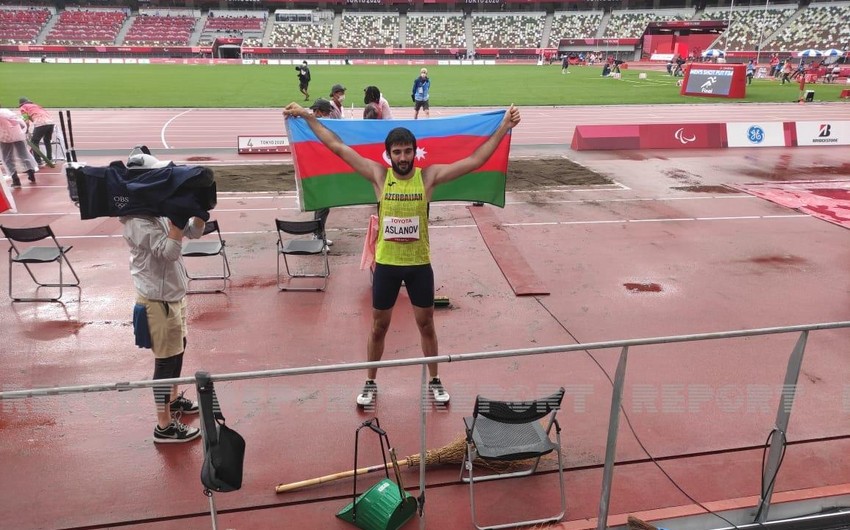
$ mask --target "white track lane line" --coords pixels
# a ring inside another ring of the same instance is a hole
[[[690,197],[646,198],[581,199],[563,200],[548,200],[545,204],[593,204],[643,202],[662,202],[708,200],[762,200],[757,197],[745,194],[733,195]],[[235,213],[259,211],[300,211],[300,206],[278,206],[262,208],[224,208],[216,209],[215,213]],[[0,218],[6,217],[51,216],[75,215],[80,212],[20,212],[0,214]],[[263,195],[252,197],[241,196],[237,197],[219,197],[219,200],[246,200],[250,199],[263,200],[273,200],[277,198],[289,201],[296,199],[295,195],[284,196],[280,195]],[[443,207],[448,208],[467,207],[471,204],[467,202],[452,202],[432,203],[435,209]],[[506,201],[506,205],[538,204],[528,201]],[[374,205],[354,205],[343,207],[349,209],[374,208]],[[582,191],[601,191],[599,190],[578,190]],[[706,219],[722,219],[718,218],[704,218]],[[600,190],[604,191],[617,191],[615,190]],[[762,216],[752,216],[758,218]]]
[[[568,221],[513,223],[502,223],[501,226],[506,227],[552,226],[628,224],[628,223],[673,222],[725,221],[730,220],[763,220],[790,219],[817,219],[805,214],[789,214],[787,215],[746,216],[706,218],[708,217],[694,218],[630,219],[599,220],[587,221]],[[113,239],[123,238],[123,234],[108,234],[100,235],[57,236],[57,240]],[[479,228],[474,224],[455,224],[451,225],[430,225],[428,230],[458,229]],[[238,231],[221,232],[224,235],[240,235],[273,234],[276,230],[270,229],[268,230]],[[345,229],[329,229],[328,232],[363,232],[366,228],[347,228]],[[0,241],[5,241],[5,238],[0,238]]]
[[[176,115],[171,118],[162,126],[161,131],[160,138],[161,136],[161,141],[165,149],[169,149],[171,148],[167,143],[165,138],[166,130],[171,123],[176,119],[196,109],[189,109],[185,111]]]

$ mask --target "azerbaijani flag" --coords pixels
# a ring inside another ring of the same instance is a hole
[[[365,157],[390,167],[390,160],[385,151],[384,141],[389,131],[397,127],[405,127],[412,131],[417,140],[416,166],[424,168],[432,164],[449,164],[469,155],[497,130],[505,114],[504,110],[448,117],[413,120],[353,120],[319,119],[321,123],[340,137],[343,142]],[[323,208],[361,204],[375,204],[377,200],[372,183],[361,176],[320,142],[303,119],[286,119],[286,127],[293,156],[299,201],[302,211],[312,211]],[[460,201],[485,202],[504,208],[505,202],[505,185],[511,137],[509,130],[488,161],[475,171],[434,189],[432,201]]]

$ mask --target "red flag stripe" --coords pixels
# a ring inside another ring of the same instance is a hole
[[[418,139],[417,146],[419,151],[424,150],[424,157],[416,161],[417,167],[426,167],[433,164],[444,164],[451,163],[470,155],[475,149],[486,141],[487,137],[458,135],[449,137]],[[298,143],[293,146],[298,176],[303,179],[325,175],[353,172],[352,168],[321,143],[308,141]],[[495,171],[506,172],[510,138],[507,134],[501,141],[488,161],[476,171]],[[377,161],[389,167],[383,156],[385,149],[383,144],[366,144],[351,147],[357,152],[368,159]]]

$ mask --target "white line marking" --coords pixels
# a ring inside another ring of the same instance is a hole
[[[510,227],[525,227],[547,225],[597,225],[654,222],[710,221],[725,220],[767,220],[792,218],[797,219],[817,219],[811,216],[803,214],[792,214],[790,215],[750,216],[705,218],[676,218],[654,219],[626,219],[582,221],[560,221],[541,223],[527,223],[523,222],[517,223],[502,223],[501,226]],[[102,239],[123,238],[122,234],[111,234],[107,235],[92,235],[56,236],[60,240],[91,239]],[[264,230],[221,232],[226,235],[241,235],[272,234],[276,232],[274,229]],[[477,228],[476,224],[435,225],[429,225],[429,229],[460,229]],[[363,232],[364,228],[328,229],[329,232]],[[6,241],[5,237],[0,239]]]
[[[167,143],[165,139],[165,135],[167,127],[176,119],[190,112],[195,109],[189,109],[185,111],[174,116],[165,123],[161,129],[161,141],[165,149],[170,149],[171,147]]]
[[[548,200],[544,204],[590,204],[644,202],[657,202],[703,200],[753,199],[762,200],[757,197],[750,195],[743,194],[731,196],[676,197],[660,198],[630,198],[596,199]],[[278,207],[254,208],[222,208],[213,210],[214,213],[229,213],[275,211],[300,211],[300,206],[276,206]],[[0,217],[51,216],[78,215],[80,211],[72,211],[68,212],[50,212],[8,213],[0,214]],[[273,199],[278,197],[288,200],[294,200],[295,196],[268,196],[219,197],[219,200]],[[432,202],[433,209],[446,208],[468,207],[468,202]],[[538,203],[529,201],[506,201],[506,205],[515,206]],[[375,208],[374,204],[345,206],[340,208],[354,209]],[[714,217],[710,218],[685,218],[690,219],[708,220],[725,219],[726,217]],[[795,214],[786,217],[796,217],[800,216]],[[737,219],[740,217],[731,217],[728,219]],[[601,191],[599,190],[584,190],[588,191]],[[641,222],[655,220],[641,220]],[[605,191],[616,191],[614,190],[601,190]],[[529,227],[535,223],[529,223]]]

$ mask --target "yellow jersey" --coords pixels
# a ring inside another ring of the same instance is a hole
[[[392,168],[388,168],[384,186],[379,201],[379,230],[376,248],[376,262],[381,264],[405,266],[430,264],[430,249],[428,227],[428,203],[420,168],[415,168],[411,178],[402,180],[395,177]]]

